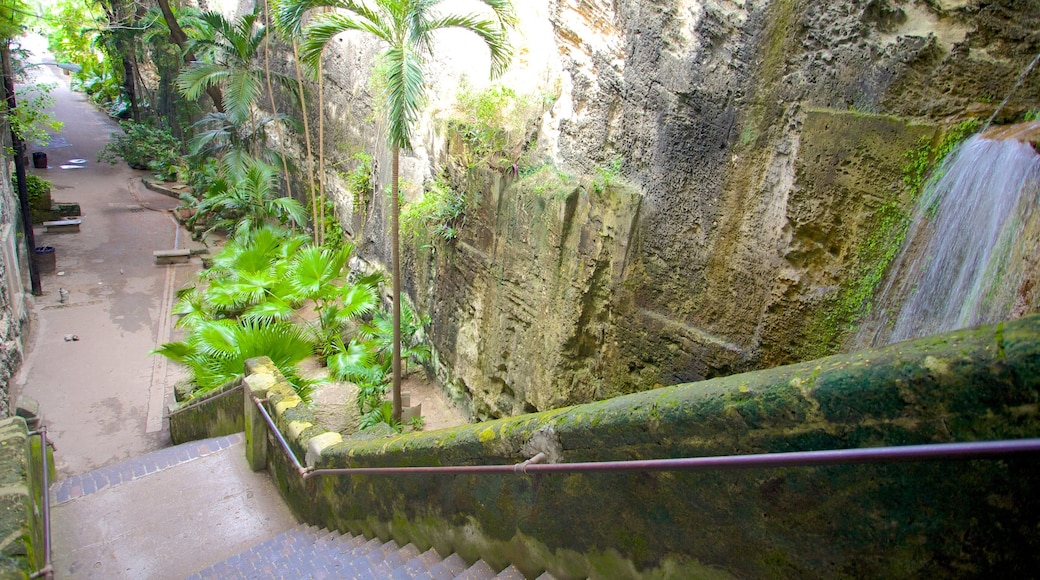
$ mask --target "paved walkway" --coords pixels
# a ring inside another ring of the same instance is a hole
[[[33,318],[26,359],[14,383],[14,399],[23,394],[39,401],[43,420],[56,447],[57,482],[52,487],[54,550],[56,578],[181,578],[288,529],[296,523],[266,473],[253,473],[246,463],[241,435],[171,447],[164,410],[172,398],[173,384],[184,372],[149,352],[175,335],[170,314],[176,290],[193,282],[201,265],[197,257],[188,264],[159,266],[154,263],[153,250],[200,246],[169,215],[179,200],[145,189],[139,180],[150,174],[96,162],[98,153],[118,126],[68,87],[54,67],[37,67],[37,82],[58,82],[54,115],[66,125],[49,147],[29,149],[47,153],[50,167],[30,171],[54,183],[53,200],[80,204],[83,219],[79,232],[55,234],[36,227],[36,245],[55,247],[57,270],[41,275],[44,293],[31,304]]]
[[[40,402],[43,418],[58,448],[58,478],[82,473],[164,447],[170,443],[162,414],[179,370],[148,353],[171,336],[170,308],[176,290],[192,281],[200,265],[197,257],[189,265],[155,266],[151,251],[184,246],[191,239],[168,213],[179,201],[143,188],[138,180],[149,173],[97,162],[97,154],[119,126],[96,110],[82,94],[70,92],[55,67],[35,67],[39,82],[57,82],[55,116],[66,125],[48,147],[31,149],[47,152],[50,168],[29,170],[54,183],[53,200],[81,204],[82,224],[79,233],[47,233],[36,227],[36,245],[55,247],[57,271],[41,275],[44,294],[34,300],[32,329],[26,360],[14,383],[14,395],[24,394]],[[62,169],[63,165],[83,168]]]

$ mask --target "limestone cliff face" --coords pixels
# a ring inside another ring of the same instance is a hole
[[[481,83],[487,68],[471,44],[448,44],[430,74],[432,95],[418,144],[405,163],[406,201],[417,198],[419,184],[444,171],[476,197],[455,240],[409,248],[408,293],[431,316],[441,378],[482,417],[513,414],[786,362],[839,349],[853,317],[832,316],[833,311],[856,312],[861,304],[841,304],[877,258],[873,248],[886,211],[906,206],[911,195],[901,176],[907,152],[938,137],[950,120],[990,114],[1040,48],[1040,0],[899,2],[892,0],[660,0],[533,0],[516,3],[521,17],[515,65],[502,81],[522,92],[554,96],[526,153],[569,174],[548,196],[544,178],[521,167],[459,167],[448,117],[460,78]],[[346,36],[328,52],[325,80],[326,151],[346,168],[351,150],[363,149],[377,156],[378,191],[389,185],[389,165],[367,72],[376,49],[361,37]],[[370,259],[387,262],[385,197],[378,194],[364,213],[348,196],[336,192],[344,225]],[[1039,104],[1040,74],[1032,74],[1017,91],[1003,114],[1010,119]],[[622,165],[608,188],[593,181],[618,158]]]
[[[0,286],[0,419],[12,414],[15,401],[10,400],[11,380],[21,366],[23,353],[22,337],[28,330],[29,316],[21,271],[26,267],[24,245],[20,243],[18,200],[13,181],[10,177],[13,173],[13,163],[3,163],[5,170],[0,177],[0,280],[4,281]],[[0,146],[10,146],[6,136],[0,140]]]

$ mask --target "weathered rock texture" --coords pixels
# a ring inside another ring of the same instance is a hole
[[[37,475],[43,458],[38,438],[30,439],[25,421],[20,416],[0,420],[0,578],[23,578],[43,567],[43,526],[40,512],[41,484]]]
[[[5,158],[4,171],[0,172],[0,282],[0,349],[0,418],[6,417],[12,413],[11,409],[14,402],[10,400],[10,381],[21,365],[23,354],[22,336],[28,329],[28,310],[25,303],[26,293],[21,273],[28,265],[25,258],[24,243],[20,234],[20,212],[17,196],[11,176],[13,172],[13,163],[7,163]],[[1,148],[10,140],[6,139],[0,141]],[[6,125],[0,124],[0,129],[7,133]]]
[[[883,208],[903,208],[912,197],[901,177],[907,151],[937,138],[951,119],[990,115],[1040,48],[1040,0],[905,2],[896,1],[594,0],[520,1],[515,68],[502,80],[524,94],[550,98],[552,106],[540,119],[540,133],[524,147],[518,167],[464,167],[453,144],[451,98],[462,76],[479,83],[487,71],[472,42],[442,43],[430,74],[431,100],[413,152],[404,162],[406,202],[419,196],[419,185],[447,169],[456,187],[468,187],[473,200],[456,240],[411,248],[408,294],[435,319],[431,331],[444,380],[482,417],[507,415],[803,359],[839,349],[870,293],[856,292],[880,255],[875,245],[898,242],[898,236],[869,237],[881,227]],[[360,36],[344,35],[327,50],[324,82],[328,184],[347,230],[370,260],[388,262],[386,197],[380,193],[357,204],[332,168],[351,168],[351,153],[361,149],[376,156],[377,193],[389,187],[389,165],[369,70],[377,48]],[[557,191],[533,195],[529,167],[545,161],[578,180],[564,180]],[[1039,104],[1040,74],[1032,74],[1000,115],[1010,121]],[[620,158],[616,187],[594,194],[589,181]]]

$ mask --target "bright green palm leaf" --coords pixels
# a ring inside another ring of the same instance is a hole
[[[199,353],[212,358],[224,358],[233,357],[237,351],[236,336],[237,323],[232,320],[214,320],[198,325],[192,334],[190,341]]]
[[[340,290],[340,296],[341,306],[335,313],[334,323],[338,326],[342,326],[349,322],[374,311],[378,303],[377,293],[370,286],[355,284],[343,286]]]
[[[199,322],[208,318],[209,314],[206,308],[203,294],[195,288],[191,288],[184,291],[179,292],[178,298],[172,310],[172,315],[180,316],[174,325],[179,328],[190,328]]]
[[[242,315],[242,319],[256,319],[262,322],[286,321],[290,319],[295,315],[295,311],[292,305],[279,298],[272,297],[263,302],[250,307]]]
[[[333,282],[340,276],[345,264],[344,257],[340,254],[318,246],[312,246],[304,249],[296,255],[291,272],[291,282],[299,294],[306,298],[313,299],[328,299],[331,295]]]
[[[195,352],[191,345],[186,342],[168,342],[163,344],[158,348],[151,351],[151,354],[155,354],[167,357],[171,360],[178,362],[184,362],[191,354]]]
[[[291,197],[279,197],[268,202],[276,215],[282,222],[290,222],[294,223],[298,226],[302,226],[307,222],[308,216],[307,209],[297,200]]]
[[[375,356],[369,345],[361,342],[354,341],[345,350],[340,340],[336,353],[329,357],[327,362],[330,374],[338,380],[361,381],[367,382],[373,381],[386,373],[381,373],[381,367],[375,363]]]
[[[232,74],[227,68],[213,63],[198,62],[184,70],[177,76],[176,85],[179,91],[186,97],[193,100],[198,99],[205,90],[211,86],[219,85]]]
[[[326,13],[318,16],[305,30],[305,35],[300,47],[300,58],[311,70],[315,68],[325,47],[336,35],[352,30],[367,32],[386,42],[391,42],[392,37],[389,31],[379,26],[374,22],[363,17],[342,13]]]

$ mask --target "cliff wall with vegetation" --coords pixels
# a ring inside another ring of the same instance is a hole
[[[404,212],[417,211],[418,234],[407,238],[406,291],[431,320],[439,378],[480,417],[505,416],[811,358],[841,350],[866,308],[902,238],[919,171],[928,167],[950,126],[990,115],[1040,49],[1040,4],[1037,0],[949,1],[668,0],[664,2],[543,0],[518,2],[514,64],[493,86],[477,40],[444,35],[430,66],[431,91],[414,150],[402,159]],[[389,263],[387,195],[390,166],[372,61],[379,48],[363,37],[346,34],[326,50],[320,104],[311,99],[312,127],[323,114],[327,190],[344,228],[370,261]],[[1027,77],[997,121],[1013,121],[1039,106],[1040,74]],[[451,186],[453,208],[417,210],[437,180]],[[373,189],[355,189],[360,174]],[[289,71],[288,54],[278,65]]]

